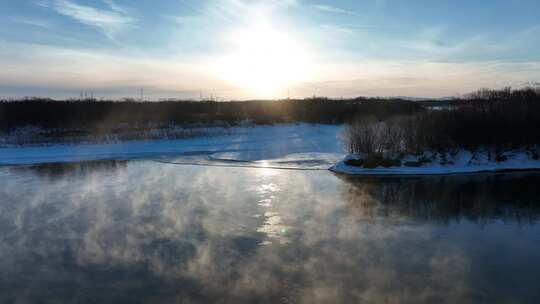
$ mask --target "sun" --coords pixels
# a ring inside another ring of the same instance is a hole
[[[219,66],[220,74],[226,81],[239,88],[246,90],[257,97],[266,98],[277,98],[286,96],[288,89],[306,79],[309,72],[308,53],[298,40],[293,39],[286,34],[275,29],[267,22],[259,21],[251,25],[233,32],[230,36],[231,52],[223,57]]]

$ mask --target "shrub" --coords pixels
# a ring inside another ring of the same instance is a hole
[[[444,154],[461,149],[467,149],[473,151],[481,147],[494,150],[498,155],[501,151],[524,147],[534,150],[540,143],[540,91],[533,89],[516,90],[504,89],[499,91],[493,90],[483,90],[471,95],[466,100],[462,100],[458,103],[458,107],[444,110],[421,112],[406,116],[393,117],[382,120],[372,118],[362,118],[349,123],[345,131],[344,139],[350,153],[363,155],[368,158],[375,153],[380,153],[386,158],[394,159],[404,154],[423,155],[426,151],[437,152]],[[503,159],[497,155],[497,161]]]
[[[364,155],[368,158],[375,154],[380,154],[382,157],[391,159],[397,157],[401,151],[404,138],[403,121],[401,117],[393,117],[383,121],[378,120],[372,116],[358,118],[347,125],[344,134],[344,139],[349,152],[351,153]]]

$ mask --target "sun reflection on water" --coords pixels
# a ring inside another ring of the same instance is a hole
[[[256,191],[259,197],[257,205],[265,210],[263,214],[264,220],[262,224],[256,229],[257,232],[265,234],[268,239],[261,242],[260,245],[269,245],[276,241],[280,244],[286,244],[290,242],[287,236],[288,227],[283,224],[283,220],[279,213],[275,211],[274,201],[277,195],[281,190],[279,186],[275,183],[271,182],[270,183],[262,184],[257,187]]]

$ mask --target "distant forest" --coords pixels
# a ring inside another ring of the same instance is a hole
[[[158,127],[172,125],[210,124],[217,123],[232,125],[247,121],[257,124],[286,123],[296,122],[337,124],[346,122],[359,115],[371,114],[381,118],[397,115],[410,115],[424,110],[421,104],[401,99],[393,99],[361,98],[341,100],[322,98],[314,98],[298,100],[270,100],[217,102],[213,101],[162,101],[156,102],[122,101],[72,100],[64,101],[34,98],[21,100],[0,101],[0,131],[6,132],[19,127],[34,126],[47,129],[58,128],[72,129],[77,128],[92,129],[97,128],[101,130],[121,126],[143,128],[147,126]]]

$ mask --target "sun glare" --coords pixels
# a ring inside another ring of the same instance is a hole
[[[253,95],[263,98],[274,98],[285,97],[289,88],[299,82],[305,79],[308,74],[308,54],[298,41],[293,40],[284,33],[277,31],[268,24],[263,22],[259,22],[247,27],[236,31],[230,36],[233,47],[231,53],[225,56],[220,64],[220,73],[225,80],[241,89],[247,90]]]

